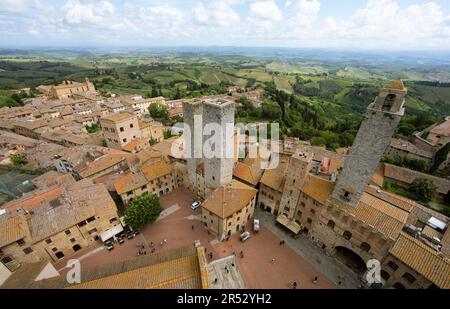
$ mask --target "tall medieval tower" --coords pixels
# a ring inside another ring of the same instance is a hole
[[[221,99],[206,99],[208,100],[183,103],[184,124],[190,128],[191,135],[185,134],[185,153],[187,162],[189,183],[194,192],[197,185],[197,167],[203,160],[204,166],[204,181],[207,191],[211,192],[215,189],[221,186],[232,182],[234,163],[234,123],[235,107],[232,101]],[[221,132],[214,132],[208,135],[204,135],[205,128],[212,124],[221,129]],[[211,157],[205,156],[204,148],[211,148],[218,151],[218,155]]]
[[[211,123],[218,124],[222,128],[222,132],[219,134],[215,133],[214,137],[208,136],[204,136],[204,142],[213,142],[214,144],[213,148],[217,149],[221,153],[219,156],[211,158],[204,158],[205,176],[205,186],[211,189],[215,189],[221,186],[232,182],[234,163],[234,123],[235,107],[234,102],[222,99],[204,100],[203,112],[204,126]]]
[[[311,169],[311,166],[313,158],[313,153],[305,153],[297,153],[291,156],[289,160],[289,164],[286,172],[285,179],[285,183],[279,209],[280,209],[279,214],[284,215],[289,218],[293,218],[296,210],[301,191],[300,190],[304,185],[306,181],[308,173]]]
[[[377,167],[382,156],[388,146],[393,135],[404,113],[403,107],[407,93],[407,89],[400,79],[389,84],[382,88],[379,95],[375,100],[368,108],[351,150],[345,161],[343,169],[339,177],[333,192],[331,198],[345,203],[351,206],[356,207],[360,200],[364,191]]]

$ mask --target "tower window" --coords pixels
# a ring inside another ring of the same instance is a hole
[[[394,94],[388,94],[386,98],[383,105],[382,110],[391,110],[392,106],[393,106],[396,99],[396,95]]]

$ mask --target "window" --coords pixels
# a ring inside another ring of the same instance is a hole
[[[314,215],[315,214],[315,210],[314,209],[310,209],[310,212]]]
[[[120,127],[120,132],[124,132],[124,128],[122,127]]]
[[[64,254],[60,251],[58,252],[56,252],[55,255],[58,259],[60,259],[64,258]]]
[[[364,242],[362,242],[360,246],[360,249],[366,252],[369,252],[371,247],[368,243]]]
[[[312,223],[312,219],[310,218],[308,218],[307,221],[310,225]]]
[[[71,231],[70,230],[66,230],[65,233],[66,235],[70,235],[71,233]]]
[[[135,127],[134,126],[131,122],[130,127],[131,128]]]
[[[115,218],[110,219],[110,223],[116,222],[118,220],[117,217],[113,217]]]
[[[352,237],[352,233],[348,231],[344,231],[343,236],[346,240],[350,240]]]
[[[388,267],[394,271],[396,271],[399,267],[397,264],[392,261],[389,261],[387,265]]]
[[[302,212],[300,211],[298,211],[297,214],[300,219],[302,215]]]
[[[48,244],[51,244],[52,242],[52,240],[50,238],[44,241]]]
[[[55,247],[56,248],[52,248],[52,251],[55,252],[59,250]]]
[[[382,109],[385,110],[390,110],[395,102],[396,96],[395,94],[389,94],[386,98],[383,104]]]
[[[93,234],[97,232],[97,229],[95,228],[88,231],[89,236],[90,235]]]
[[[327,226],[331,228],[332,229],[334,229],[335,225],[335,222],[333,220],[329,220],[327,224]]]
[[[303,202],[301,202],[301,207],[305,208],[304,207],[307,205]]]
[[[123,140],[124,143],[128,141],[127,140],[125,137]]]
[[[89,224],[89,222],[95,221],[95,216],[91,217],[86,220]]]
[[[13,261],[11,257],[7,256],[1,259],[2,263],[6,264]]]
[[[32,248],[30,247],[26,248],[22,251],[27,255],[33,252]]]
[[[82,227],[86,225],[87,224],[86,221],[81,221],[83,222],[78,223],[78,227]]]
[[[17,241],[17,243],[20,247],[21,246],[25,245],[25,241],[22,239],[21,239]]]
[[[74,238],[72,238],[70,239],[71,243],[75,243],[76,241],[76,239]]]
[[[416,278],[412,275],[409,273],[407,272],[403,274],[402,278],[404,279],[411,284],[415,282],[416,280]]]
[[[387,271],[382,270],[381,271],[380,273],[382,278],[387,281],[390,277],[389,273],[385,272]]]
[[[79,244],[75,244],[72,248],[74,252],[76,252],[80,250],[81,250],[81,246]]]

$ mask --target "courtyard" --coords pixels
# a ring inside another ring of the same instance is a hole
[[[251,238],[244,243],[240,241],[238,234],[234,235],[227,241],[220,243],[204,229],[200,220],[201,209],[192,212],[190,206],[196,199],[186,189],[178,189],[160,199],[165,210],[163,216],[154,224],[141,229],[140,234],[130,240],[126,239],[124,244],[120,245],[115,242],[115,247],[112,251],[108,251],[99,243],[90,248],[84,248],[75,255],[55,263],[55,268],[64,274],[67,260],[75,258],[80,260],[82,270],[119,261],[137,257],[140,247],[144,247],[147,254],[151,254],[153,247],[155,253],[188,245],[193,245],[195,240],[199,240],[206,249],[207,255],[212,253],[212,258],[208,257],[208,263],[235,255],[234,260],[243,278],[246,287],[252,289],[290,289],[290,283],[296,281],[298,289],[336,288],[336,284],[329,280],[315,267],[309,263],[286,244],[280,245],[282,238],[276,235],[263,225],[258,234],[252,234]],[[313,283],[315,277],[319,278],[317,282]],[[246,230],[251,230],[249,225]]]

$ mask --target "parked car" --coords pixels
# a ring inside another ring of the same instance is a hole
[[[117,241],[121,246],[125,241],[122,235],[118,236],[117,237]]]
[[[199,202],[195,202],[191,205],[191,209],[194,210],[195,210],[201,206],[201,203]]]
[[[139,230],[133,230],[134,237],[135,236],[136,236],[140,234]]]
[[[106,249],[109,251],[113,250],[114,249],[114,245],[112,241],[107,241],[105,244]]]
[[[253,224],[253,230],[256,234],[260,229],[260,220],[258,219],[254,219]]]
[[[127,233],[127,239],[129,239],[129,240],[133,239],[135,235],[133,235],[135,234],[131,231]]]
[[[250,232],[247,231],[243,233],[240,235],[240,239],[243,243],[244,242],[250,238],[251,236]]]

